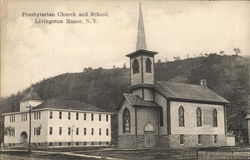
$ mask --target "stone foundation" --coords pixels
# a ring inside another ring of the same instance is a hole
[[[199,145],[198,142],[198,135],[185,134],[184,137],[184,143],[180,145],[180,135],[175,134],[177,135],[155,135],[155,143],[154,148],[170,148],[189,147],[209,147],[222,146],[226,146],[226,135],[217,135],[217,142],[215,143],[214,139],[214,135],[201,135],[201,140]],[[131,148],[129,149],[138,148],[146,148],[145,143],[145,136],[143,135],[137,135],[139,136],[131,135],[120,135],[118,139],[118,147],[121,148]]]

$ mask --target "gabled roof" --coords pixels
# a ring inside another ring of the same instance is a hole
[[[160,81],[155,85],[155,89],[159,91],[161,93],[166,97],[170,99],[192,100],[199,101],[213,102],[222,103],[230,103],[225,99],[223,98],[213,91],[207,87],[202,86],[200,85],[196,85],[181,83],[172,82],[164,81]]]
[[[60,109],[80,110],[87,111],[92,111],[105,112],[104,110],[98,107],[96,107],[86,103],[80,101],[70,100],[67,98],[62,97],[58,97],[56,98],[50,99],[45,101],[41,104],[36,107],[35,109],[49,108]]]
[[[142,100],[138,95],[132,94],[124,94],[124,97],[131,106],[138,106],[153,107],[158,107],[158,106],[155,102]]]
[[[22,100],[22,101],[35,100],[41,100],[40,96],[35,92],[33,88],[31,88],[31,90],[26,94]]]

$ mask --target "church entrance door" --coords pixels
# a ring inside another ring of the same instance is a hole
[[[155,137],[153,124],[150,122],[148,122],[144,129],[145,137],[145,148],[151,148],[155,147]]]
[[[146,131],[148,132],[145,132],[145,148],[151,148],[155,147],[155,137],[154,132],[150,131]]]

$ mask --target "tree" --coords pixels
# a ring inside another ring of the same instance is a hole
[[[182,59],[178,56],[172,58],[176,61]]]
[[[234,48],[233,50],[235,53],[235,55],[240,55],[238,54],[242,51],[238,48]]]
[[[222,49],[219,53],[220,55],[224,55],[224,51]]]

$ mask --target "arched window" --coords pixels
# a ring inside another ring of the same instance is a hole
[[[215,108],[213,111],[213,127],[217,127],[218,126],[217,115],[217,110]]]
[[[123,133],[129,133],[130,131],[130,113],[128,109],[126,107],[123,112],[122,119],[123,117]]]
[[[179,126],[184,126],[184,122],[185,124],[184,119],[184,108],[181,106],[180,106],[178,111],[179,115]]]
[[[151,68],[152,63],[150,59],[151,58],[147,58],[146,63],[146,72],[151,73],[152,71],[152,66]]]
[[[159,112],[159,120],[160,122],[159,121],[161,128],[163,125],[163,111],[162,107],[160,107]]]
[[[202,126],[202,113],[200,108],[198,107],[196,110],[197,126],[199,126],[197,127]]]
[[[133,74],[139,73],[139,64],[137,59],[134,59],[132,66],[133,70]]]

